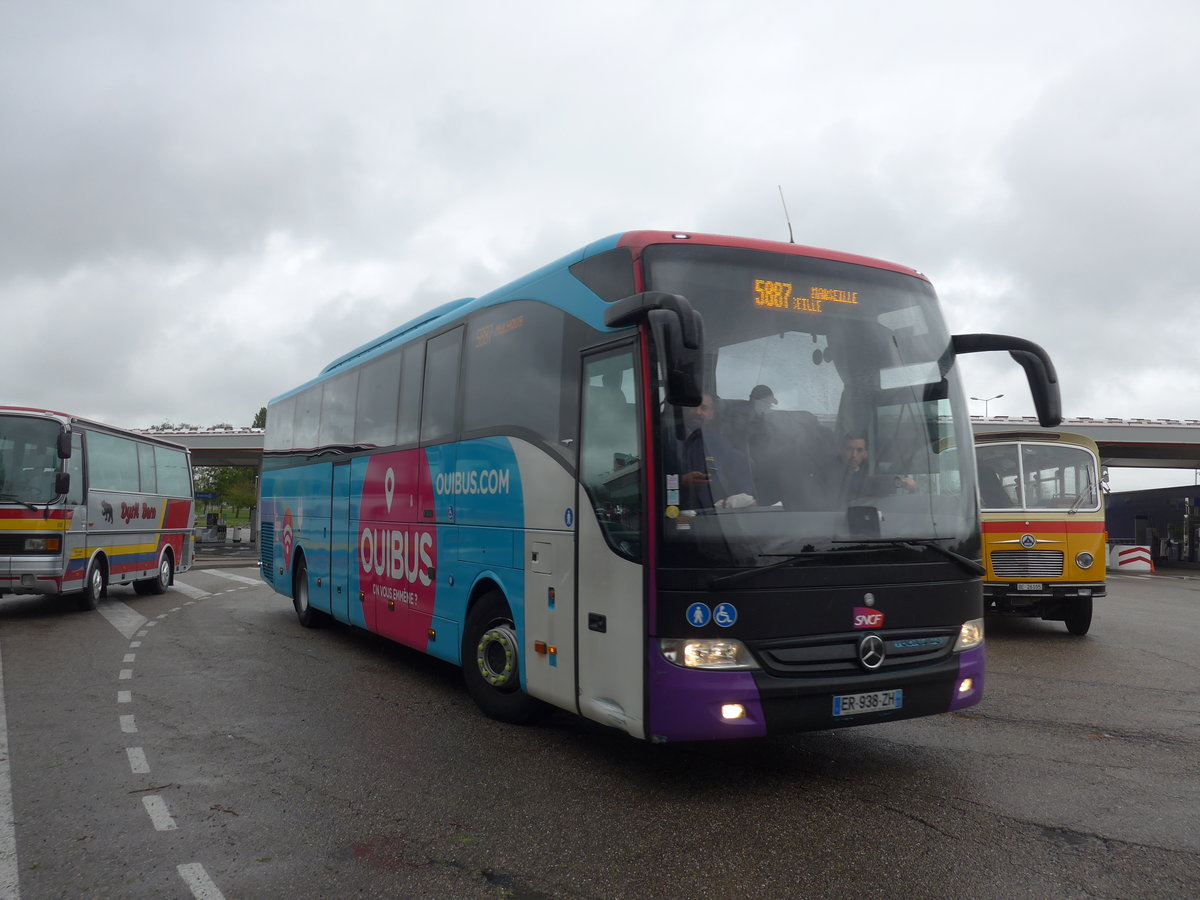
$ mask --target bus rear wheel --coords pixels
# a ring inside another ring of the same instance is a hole
[[[1090,628],[1093,610],[1093,599],[1089,597],[1070,600],[1064,611],[1064,621],[1067,629],[1070,634],[1079,636],[1086,635]]]
[[[497,720],[515,724],[528,723],[542,711],[543,705],[521,689],[521,673],[520,652],[512,615],[502,593],[494,590],[483,595],[469,612],[465,625],[462,652],[464,678],[471,697],[486,715]]]
[[[160,560],[157,575],[153,578],[135,581],[133,585],[135,592],[140,595],[158,595],[165,594],[172,580],[173,564],[169,553],[164,552]]]
[[[307,628],[313,628],[322,627],[328,620],[328,615],[312,607],[309,601],[309,582],[306,561],[302,555],[297,558],[294,571],[293,584],[293,603],[300,624]]]

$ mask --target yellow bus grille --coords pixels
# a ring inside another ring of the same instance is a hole
[[[1008,578],[1061,578],[1063,574],[1064,554],[1060,551],[1018,550],[1016,551],[998,551],[990,553],[990,559],[993,571],[997,577]]]

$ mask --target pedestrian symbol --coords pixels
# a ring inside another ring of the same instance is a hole
[[[709,607],[703,603],[698,602],[692,604],[688,609],[686,615],[689,624],[695,627],[702,627],[708,624],[712,617],[712,613]]]
[[[724,627],[732,626],[736,622],[737,616],[737,611],[734,605],[726,602],[722,602],[716,606],[713,612],[713,618],[717,625]]]

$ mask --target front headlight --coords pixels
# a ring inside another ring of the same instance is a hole
[[[730,639],[660,639],[660,649],[663,655],[669,662],[682,667],[704,669],[735,670],[755,669],[759,668],[749,651],[741,641]]]
[[[982,618],[968,621],[962,624],[958,638],[954,647],[955,652],[972,649],[982,644],[984,639],[984,622]]]
[[[42,538],[27,538],[24,543],[24,548],[26,552],[58,552],[61,547],[61,541],[59,537],[44,537]]]
[[[1082,569],[1088,569],[1094,564],[1094,556],[1090,552],[1083,551],[1076,555],[1075,560],[1078,567]]]

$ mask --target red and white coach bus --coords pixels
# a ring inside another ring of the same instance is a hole
[[[189,450],[160,439],[49,410],[0,406],[0,594],[74,594],[83,609],[94,608],[110,584],[131,584],[139,594],[164,593],[177,571],[187,570],[193,562],[193,485]]]

